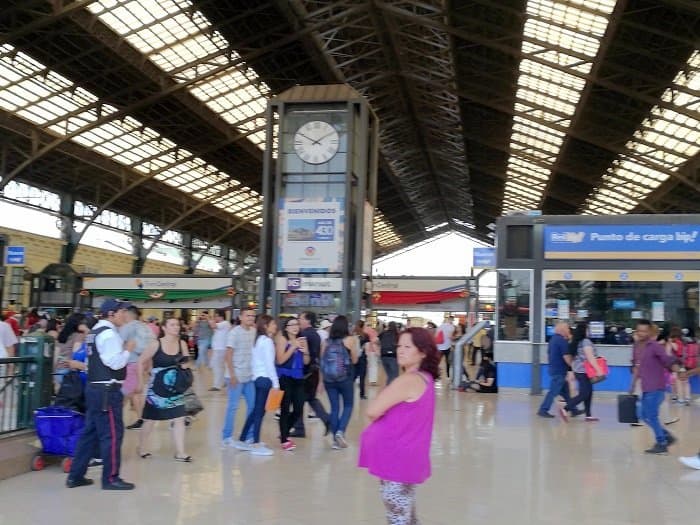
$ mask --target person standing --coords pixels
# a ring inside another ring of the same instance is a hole
[[[568,422],[569,413],[575,417],[582,413],[577,407],[580,403],[584,403],[586,417],[586,421],[593,422],[598,421],[598,418],[594,417],[591,412],[593,392],[593,384],[588,376],[586,372],[585,363],[588,362],[592,366],[596,373],[596,377],[600,378],[603,374],[596,359],[596,349],[592,342],[588,337],[588,324],[582,321],[577,323],[569,347],[568,353],[575,356],[573,359],[572,368],[579,386],[579,392],[577,396],[571,399],[565,406],[560,408],[560,415],[565,422]]]
[[[380,489],[389,525],[418,524],[415,489],[417,485],[427,480],[431,474],[430,450],[435,410],[435,380],[439,378],[439,365],[441,357],[431,335],[424,328],[409,328],[400,335],[398,345],[398,363],[407,371],[381,392],[367,407],[367,416],[371,422],[361,435],[358,466],[366,469],[380,480]]]
[[[224,372],[225,366],[224,362],[226,351],[227,337],[232,325],[226,319],[226,312],[222,309],[216,309],[214,319],[209,321],[209,325],[213,331],[211,342],[211,346],[212,350],[210,364],[213,371],[213,383],[209,391],[220,391],[224,385]]]
[[[66,481],[66,487],[73,488],[93,484],[93,480],[85,477],[88,465],[97,448],[103,461],[102,480],[102,490],[134,490],[134,484],[122,480],[119,475],[121,459],[121,446],[124,430],[122,417],[123,397],[121,390],[121,382],[126,378],[126,367],[131,352],[134,348],[134,344],[125,346],[117,330],[126,320],[126,310],[131,304],[110,298],[102,303],[100,310],[102,317],[87,337],[88,381],[85,391],[86,405],[86,416],[85,425],[77,444],[71,468]]]
[[[260,434],[265,411],[268,394],[273,387],[279,389],[279,382],[275,366],[275,359],[276,353],[273,339],[277,332],[277,323],[271,316],[265,314],[258,316],[256,322],[256,337],[252,352],[251,365],[256,392],[254,410],[247,418],[238,441],[245,444],[239,448],[243,450],[248,450],[252,455],[269,456],[274,454],[273,450],[265,446],[265,444],[260,442]],[[251,428],[253,429],[253,443],[249,444],[244,442]]]
[[[399,374],[399,370],[397,361],[396,350],[399,335],[396,323],[392,321],[389,323],[388,327],[379,334],[380,353],[381,361],[387,377],[386,385],[389,385],[393,380],[397,378]]]
[[[666,382],[666,370],[678,371],[677,359],[668,353],[663,345],[653,339],[651,323],[645,319],[637,321],[635,336],[640,349],[639,366],[634,369],[640,380],[642,392],[642,400],[641,407],[643,420],[654,433],[655,445],[644,452],[650,454],[664,455],[668,453],[668,446],[676,442],[676,438],[663,427],[659,419],[659,409],[665,398]],[[632,382],[633,386],[636,378],[634,377]]]
[[[355,380],[359,380],[359,387],[360,399],[365,400],[367,399],[366,392],[366,379],[368,364],[368,353],[371,344],[369,336],[365,331],[365,322],[362,320],[358,320],[355,325],[353,333],[358,339],[359,343],[359,357],[355,369]]]
[[[326,435],[329,431],[329,414],[317,396],[318,387],[320,382],[319,361],[322,344],[321,332],[328,334],[327,329],[331,326],[330,322],[324,319],[321,323],[321,329],[317,330],[315,326],[316,322],[316,314],[312,311],[307,311],[300,314],[299,321],[301,330],[299,335],[305,338],[309,354],[309,360],[304,369],[304,379],[305,401],[314,413],[315,417],[321,420],[325,426]],[[302,410],[299,419],[291,423],[294,431],[289,433],[291,437],[305,436],[305,424]]]
[[[210,322],[208,310],[203,310],[200,314],[198,319],[195,324],[194,331],[194,337],[196,338],[197,352],[196,368],[199,369],[209,365],[208,354],[211,343],[213,332]]]
[[[550,387],[538,410],[537,415],[546,418],[555,418],[549,411],[553,402],[557,396],[561,395],[567,404],[570,400],[569,391],[566,379],[566,376],[572,361],[572,357],[568,353],[568,349],[570,333],[570,329],[567,321],[558,321],[554,329],[554,332],[548,344],[548,359],[549,363],[548,367],[550,380]]]
[[[445,317],[443,323],[439,326],[435,335],[437,344],[437,347],[441,354],[441,360],[444,359],[446,366],[447,378],[450,378],[450,358],[452,343],[452,339],[455,329],[453,321],[453,317]]]
[[[357,338],[350,336],[348,318],[342,315],[335,318],[331,327],[329,338],[322,349],[321,358],[321,369],[323,374],[324,384],[329,400],[331,408],[330,421],[330,430],[333,436],[332,448],[337,449],[343,449],[348,447],[345,437],[345,433],[351,417],[354,404],[354,364],[358,362],[359,350],[357,346]],[[343,406],[341,415],[340,401],[341,397]]]
[[[255,312],[251,309],[242,309],[240,316],[240,323],[229,332],[227,339],[225,360],[226,368],[226,376],[228,380],[228,400],[222,433],[223,445],[241,449],[241,442],[233,440],[235,419],[241,396],[246,400],[246,417],[250,417],[254,407],[255,399],[255,386],[253,381],[252,362],[252,350],[256,336],[255,321]],[[252,429],[246,437],[246,441],[252,441],[253,434]]]
[[[150,346],[157,348],[157,341],[149,327],[140,320],[141,313],[137,307],[132,305],[127,309],[126,324],[119,328],[119,333],[125,343],[134,342],[134,350],[130,355],[127,365],[126,378],[122,385],[122,392],[127,400],[130,400],[137,415],[137,420],[125,428],[131,430],[141,428],[143,424],[142,413],[144,408],[145,398],[139,387],[141,380],[139,373],[138,360],[145,350]]]
[[[178,366],[185,367],[189,356],[189,351],[187,345],[180,337],[180,323],[179,319],[172,317],[164,321],[164,337],[159,339],[157,345],[151,345],[145,349],[138,361],[139,392],[143,391],[143,377],[146,369],[151,368],[149,384],[142,416],[144,421],[142,430],[139,436],[139,454],[144,460],[152,455],[147,449],[147,443],[156,421],[163,420],[171,421],[172,436],[175,446],[174,460],[182,462],[191,462],[193,458],[185,453],[185,408],[184,393],[176,394],[166,397],[157,393],[156,383],[162,370]]]
[[[281,448],[286,451],[293,451],[296,447],[295,443],[289,439],[290,430],[296,421],[303,418],[303,410],[305,399],[304,366],[310,362],[306,339],[300,335],[300,327],[298,319],[292,317],[286,319],[283,329],[276,339],[276,368],[280,383],[280,387],[284,393],[281,403],[279,423]],[[294,436],[302,438],[306,436],[297,431]]]

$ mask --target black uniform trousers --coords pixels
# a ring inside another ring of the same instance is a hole
[[[317,397],[316,393],[318,388],[320,377],[320,372],[317,370],[313,370],[304,380],[305,401],[312,409],[318,418],[326,425],[329,421],[329,415],[320,401]],[[296,433],[301,434],[305,434],[305,426],[303,410],[299,418],[290,425],[295,429]]]
[[[109,385],[87,383],[85,392],[86,402],[86,419],[85,426],[77,444],[74,457],[69,475],[70,479],[79,479],[85,476],[89,463],[97,449],[100,453],[100,457],[103,461],[102,482],[103,486],[120,479],[119,475],[121,459],[121,447],[124,431],[122,415],[123,397],[120,384],[116,383]]]

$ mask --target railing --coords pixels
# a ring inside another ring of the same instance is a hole
[[[33,427],[33,412],[44,400],[41,395],[42,387],[42,372],[41,367],[36,357],[14,357],[12,358],[0,358],[0,435]]]

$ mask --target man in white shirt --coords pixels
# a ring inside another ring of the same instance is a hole
[[[19,342],[11,326],[5,321],[0,321],[0,358],[15,357],[15,345]]]
[[[122,414],[123,402],[122,383],[126,377],[126,366],[135,347],[134,341],[126,346],[116,329],[126,323],[126,310],[132,305],[113,299],[106,299],[100,309],[102,318],[86,338],[88,371],[85,392],[87,411],[85,425],[76,447],[75,453],[70,472],[66,481],[66,487],[73,488],[93,484],[93,480],[84,477],[96,447],[100,449],[100,456],[103,461],[102,484],[103,490],[133,490],[134,484],[126,482],[119,477],[121,457],[121,446],[124,430]]]
[[[209,391],[220,391],[224,385],[225,359],[227,339],[228,334],[231,328],[230,322],[226,320],[226,312],[222,309],[215,309],[214,319],[210,321],[210,325],[214,332],[211,341],[212,355],[210,363],[213,373],[213,384]]]
[[[455,329],[453,322],[453,317],[450,316],[445,318],[442,324],[438,328],[436,335],[436,341],[442,341],[437,343],[437,348],[445,359],[446,363],[447,375],[448,379],[450,376],[450,356],[452,343],[452,339]]]
[[[228,400],[222,433],[223,445],[241,449],[240,442],[233,440],[235,419],[240,401],[241,395],[245,398],[246,404],[247,418],[252,413],[255,401],[255,387],[252,370],[252,350],[257,332],[255,326],[255,311],[251,309],[242,309],[240,315],[240,324],[228,332],[227,338],[225,360],[226,369],[225,376],[228,381]],[[253,439],[253,431],[252,427],[246,439]]]

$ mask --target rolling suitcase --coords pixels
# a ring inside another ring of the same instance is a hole
[[[630,394],[618,395],[618,421],[621,423],[638,423],[637,410],[637,406],[638,396]]]

